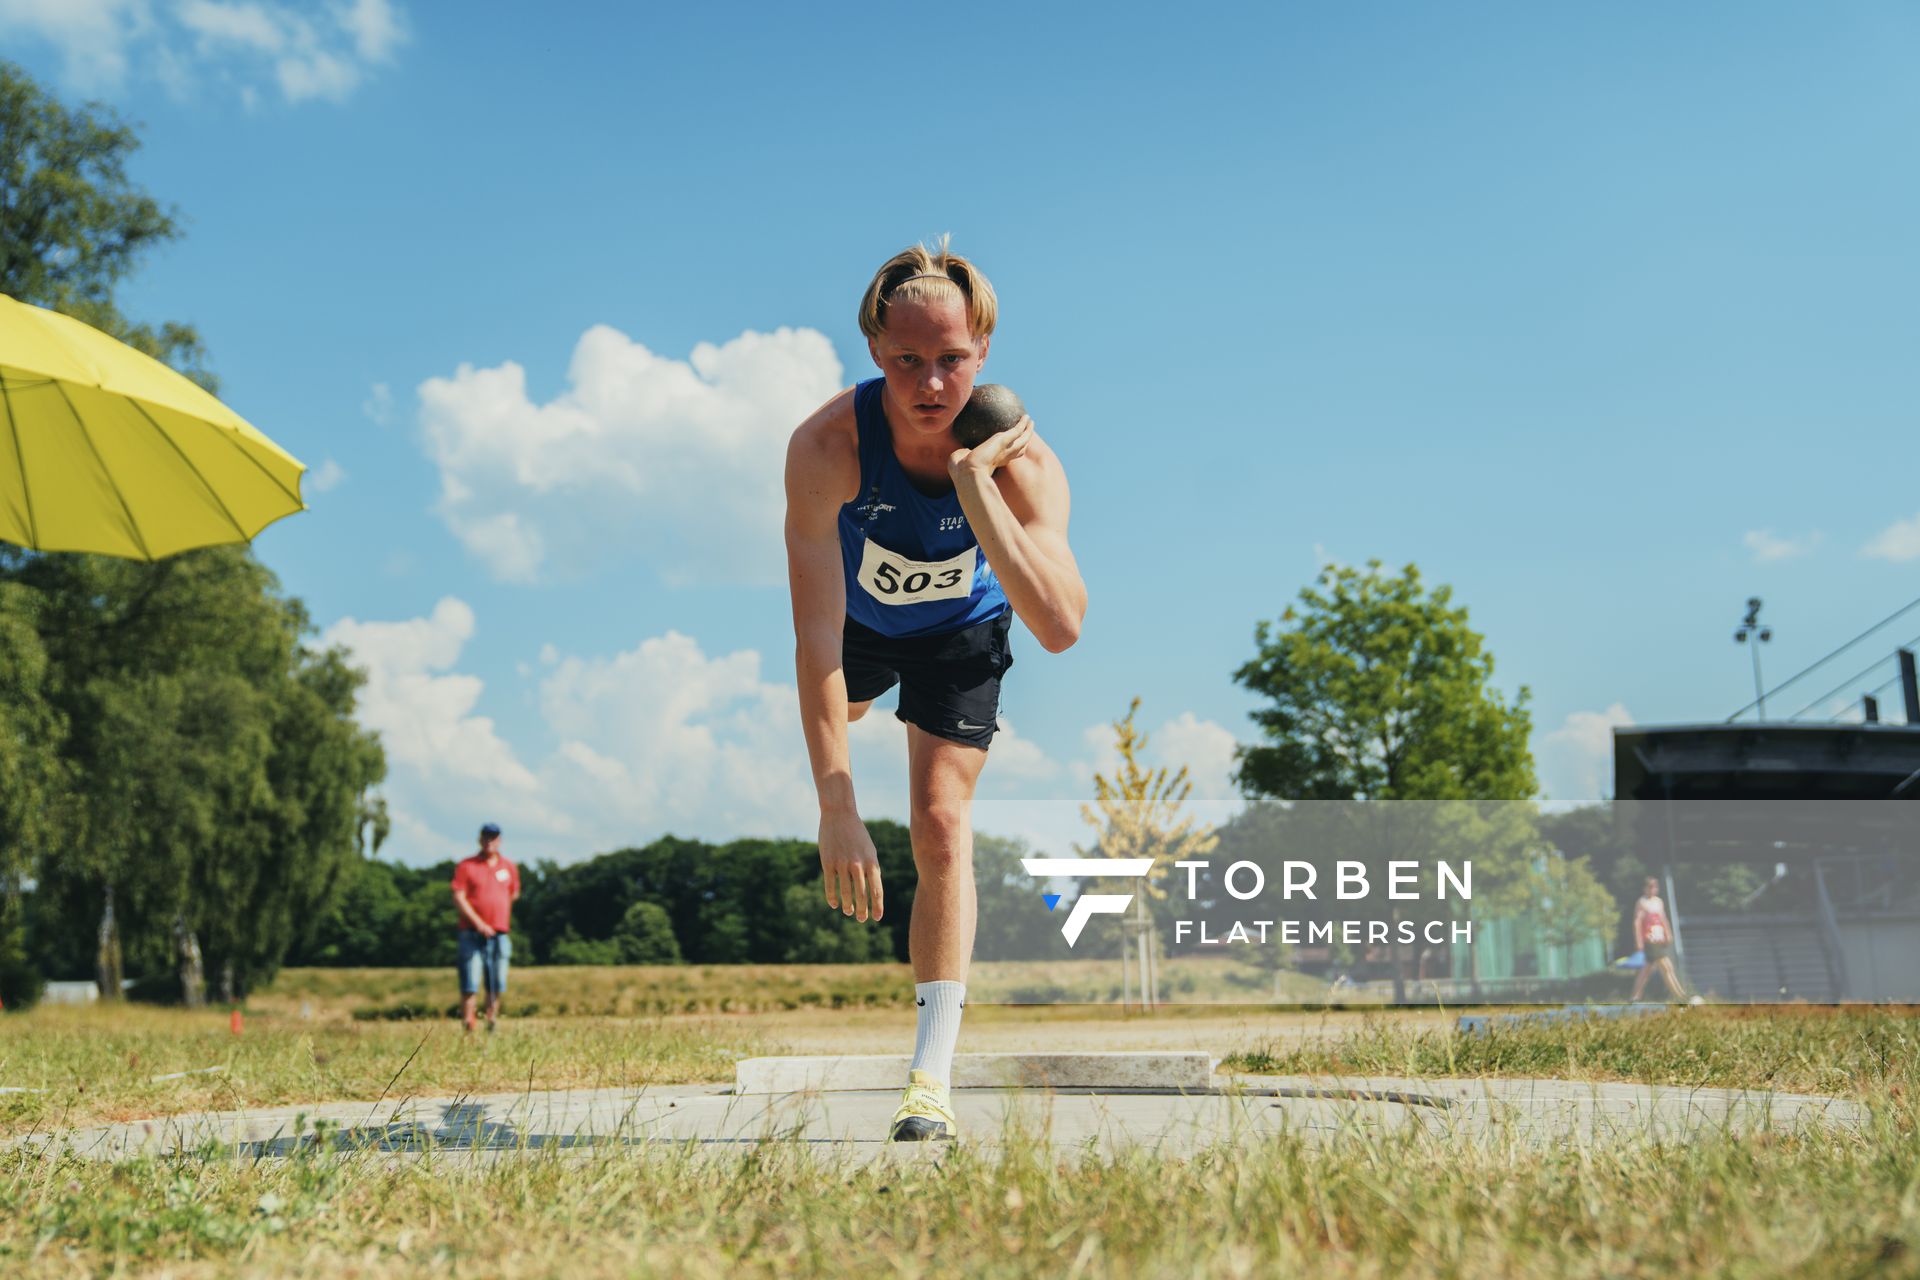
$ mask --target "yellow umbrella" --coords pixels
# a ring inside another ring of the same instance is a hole
[[[0,295],[0,539],[42,551],[87,551],[149,561],[201,546],[248,541],[269,523],[305,508],[299,492],[303,465],[184,375],[75,319]]]

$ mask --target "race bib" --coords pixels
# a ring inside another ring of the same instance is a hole
[[[904,605],[939,600],[965,599],[970,595],[977,562],[978,546],[971,547],[948,560],[937,562],[919,562],[887,550],[869,538],[864,545],[858,580],[871,597],[883,604]]]
[[[1655,943],[1661,943],[1666,941],[1666,931],[1663,925],[1657,923],[1650,926],[1647,930],[1647,941]]]

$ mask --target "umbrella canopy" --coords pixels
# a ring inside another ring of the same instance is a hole
[[[202,388],[179,373],[76,319],[0,295],[0,539],[38,550],[91,552],[150,561],[200,546],[248,541],[269,523],[304,508],[299,489],[304,466]]]

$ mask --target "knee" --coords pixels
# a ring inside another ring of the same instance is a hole
[[[916,867],[922,877],[950,872],[969,872],[971,860],[971,823],[967,805],[933,805],[913,816],[911,831]]]
[[[860,720],[872,706],[872,699],[862,702],[849,704],[848,708],[847,719],[849,723]]]

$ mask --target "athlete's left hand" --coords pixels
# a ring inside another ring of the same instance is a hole
[[[949,473],[957,482],[965,471],[972,470],[984,477],[1022,457],[1035,437],[1035,428],[1031,416],[1023,415],[1014,425],[992,436],[972,449],[957,449],[949,457]]]

